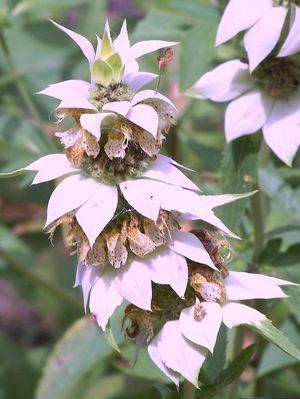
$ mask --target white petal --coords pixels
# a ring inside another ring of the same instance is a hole
[[[106,118],[110,119],[111,118],[115,118],[116,116],[112,113],[98,113],[96,114],[82,114],[80,117],[80,122],[82,127],[94,136],[97,140],[98,141],[100,140],[101,132],[101,126],[102,122],[104,122]]]
[[[43,157],[32,163],[23,169],[25,170],[34,171],[38,171],[38,172],[33,181],[32,184],[37,184],[55,179],[64,175],[70,173],[78,172],[78,169],[73,166],[68,160],[64,154],[51,154]]]
[[[50,20],[54,25],[66,33],[81,49],[83,53],[90,63],[94,60],[95,56],[94,48],[93,47],[89,40],[79,34],[60,25],[52,20]]]
[[[240,199],[246,198],[256,193],[255,191],[253,192],[238,194],[233,194],[213,195],[207,195],[201,197],[210,208],[214,208],[219,206],[233,202]]]
[[[168,248],[196,262],[205,264],[216,270],[218,270],[213,263],[208,253],[204,247],[201,241],[194,235],[192,233],[180,231],[175,231],[171,233],[172,240],[167,243]]]
[[[91,85],[87,82],[79,80],[69,80],[50,85],[45,89],[36,94],[41,94],[56,98],[62,100],[58,108],[79,108],[97,110],[95,106],[88,101],[90,86]]]
[[[123,195],[127,202],[137,211],[144,216],[156,222],[159,212],[161,203],[160,190],[159,182],[154,181],[146,179],[136,179],[134,180],[130,180],[120,183],[120,188]]]
[[[222,314],[221,310],[220,305],[214,302],[199,302],[201,309],[204,313],[203,318],[197,321],[194,316],[195,306],[183,309],[180,316],[180,330],[183,335],[189,340],[210,350],[210,352],[213,352],[217,337],[218,333],[222,320]]]
[[[149,83],[159,76],[156,74],[151,73],[147,72],[132,72],[134,73],[129,73],[123,76],[122,81],[122,82],[127,84],[130,88],[132,90],[135,92],[137,91],[143,86]]]
[[[224,281],[225,286],[228,300],[264,299],[286,297],[286,295],[279,286],[284,285],[293,284],[287,281],[268,276],[258,274],[242,272],[238,272],[230,271],[228,277]]]
[[[128,56],[128,60],[136,59],[148,53],[150,53],[158,50],[162,48],[174,46],[175,45],[179,43],[175,42],[170,42],[158,40],[149,40],[145,41],[142,41],[135,44],[130,48],[130,51]]]
[[[159,180],[171,184],[180,186],[188,189],[195,190],[199,190],[199,188],[187,177],[178,169],[163,158],[159,156],[143,174],[142,177],[144,177]]]
[[[283,100],[285,101],[276,100],[271,114],[263,128],[263,132],[264,138],[267,144],[282,161],[291,166],[291,164],[295,154],[300,144],[300,121],[299,108],[300,94],[296,93],[292,98]]]
[[[117,101],[119,102],[115,102],[105,103],[107,104],[103,105],[102,110],[105,110],[114,112],[118,113],[123,116],[126,117],[127,114],[131,107],[131,103],[128,101]]]
[[[114,216],[118,201],[118,192],[116,186],[110,186],[98,183],[98,188],[88,200],[77,210],[75,215],[78,222],[87,236],[91,247],[92,247],[97,237]]]
[[[159,120],[158,115],[154,108],[149,105],[143,104],[138,104],[131,108],[128,113],[126,117],[132,122],[146,130],[152,134],[156,139],[157,133]]]
[[[231,328],[243,324],[258,325],[267,319],[265,315],[254,309],[246,305],[237,303],[228,303],[221,306],[222,310],[223,322],[228,328]]]
[[[104,330],[106,326],[109,319],[114,312],[117,307],[121,304],[123,300],[122,296],[118,292],[114,281],[115,277],[115,274],[109,265],[104,271],[98,279],[92,288],[90,295],[89,306],[91,313],[95,316],[98,323],[100,327]]]
[[[262,60],[264,60],[273,49],[278,42],[288,9],[285,7],[273,7],[245,34],[244,41],[245,48],[248,54],[250,70],[252,72]]]
[[[171,164],[179,167],[192,172],[195,172],[195,170],[188,168],[182,165],[171,158],[167,156],[161,154],[157,154],[157,160],[158,160],[171,163]]]
[[[67,213],[77,208],[86,202],[97,189],[99,184],[95,180],[91,178],[84,178],[79,175],[75,175],[66,178],[58,185],[52,193],[48,203],[47,214],[47,220],[45,226],[46,227],[55,220]]]
[[[188,280],[188,270],[187,263],[184,257],[165,248],[151,256],[151,277],[152,281],[158,284],[169,284],[173,289],[180,297],[184,297],[185,292]]]
[[[136,258],[127,265],[118,270],[115,281],[119,294],[130,302],[139,307],[146,310],[151,310],[152,289],[151,284],[151,276],[149,268],[146,263],[146,259],[142,260],[137,260]]]
[[[93,286],[99,278],[101,274],[102,268],[98,266],[86,266],[79,262],[77,267],[76,276],[75,286],[81,285],[82,289],[84,306],[84,309],[86,309],[90,291]]]
[[[238,33],[250,27],[264,15],[272,6],[272,0],[230,0],[225,10],[218,28],[216,39],[216,45],[219,45],[227,41],[233,37]]]
[[[263,126],[271,112],[273,102],[272,98],[255,89],[248,92],[230,103],[227,108],[225,114],[225,132],[227,141],[231,141],[241,136],[253,133],[259,130]]]
[[[176,108],[175,106],[169,98],[154,90],[144,90],[139,92],[132,98],[131,102],[133,106],[134,105],[140,102],[148,99],[166,102],[167,103],[176,110]]]
[[[278,55],[278,56],[282,57],[292,55],[300,51],[300,9],[299,7],[295,7],[295,17],[292,26],[286,39]]]
[[[114,52],[118,53],[122,60],[124,64],[128,53],[130,50],[130,44],[127,31],[127,24],[125,19],[124,21],[119,34],[113,43]]]
[[[221,102],[231,100],[253,87],[253,81],[249,72],[249,68],[247,64],[243,63],[239,60],[231,60],[220,65],[205,74],[197,81],[193,87],[185,93],[189,96],[202,99],[207,98],[214,101]]]
[[[170,321],[165,324],[157,336],[157,344],[161,360],[162,360],[165,366],[180,374],[198,388],[198,377],[199,371],[205,359],[207,351],[203,348],[186,339],[180,332],[179,320],[173,320],[175,321]]]
[[[156,336],[150,343],[148,346],[148,352],[151,359],[154,363],[169,379],[175,383],[178,388],[179,385],[179,374],[175,372],[167,367],[165,365],[161,359],[160,356],[158,348],[158,336]]]

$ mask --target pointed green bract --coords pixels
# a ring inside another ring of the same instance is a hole
[[[109,65],[104,61],[103,61],[99,59],[93,63],[91,72],[93,81],[102,85],[107,86],[110,84],[113,78],[113,70],[110,65]]]
[[[107,30],[105,30],[102,41],[100,51],[100,59],[105,60],[109,58],[113,53],[113,49],[112,44],[106,31]],[[98,54],[97,56],[99,56]]]
[[[121,353],[121,349],[120,349],[118,344],[117,343],[112,331],[111,325],[109,320],[105,330],[105,337],[108,344],[115,350],[119,353]]]
[[[115,53],[106,60],[106,63],[110,65],[113,71],[113,79],[116,84],[119,81],[123,71],[123,65],[122,60],[119,54],[117,53]]]

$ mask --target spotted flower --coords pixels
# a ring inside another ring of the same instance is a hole
[[[230,0],[225,10],[218,28],[216,40],[217,45],[224,43],[241,31],[247,30],[244,39],[244,44],[249,60],[249,66],[251,72],[270,54],[277,44],[282,33],[282,30],[288,14],[291,15],[291,25],[288,36],[280,50],[279,56],[285,56],[294,54],[298,52],[300,48],[299,29],[300,10],[299,5],[299,1],[289,0],[285,1],[277,0]]]
[[[241,136],[250,134],[262,129],[263,135],[267,144],[282,161],[290,165],[300,144],[300,131],[299,127],[300,121],[299,107],[300,93],[299,88],[300,84],[299,61],[293,58],[279,58],[269,57],[250,75],[248,63],[237,60],[232,60],[224,63],[202,76],[186,94],[198,98],[206,98],[219,102],[231,101],[225,112],[225,133],[227,141],[231,141]]]

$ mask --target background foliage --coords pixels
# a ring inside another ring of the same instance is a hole
[[[88,67],[78,48],[49,22],[49,17],[95,41],[95,33],[102,34],[105,18],[109,18],[113,32],[118,32],[123,18],[127,18],[132,42],[147,39],[177,40],[182,43],[176,51],[176,59],[164,73],[161,90],[173,98],[180,110],[178,122],[170,134],[164,151],[197,172],[192,176],[205,193],[244,192],[259,188],[259,194],[252,200],[243,200],[223,208],[220,217],[244,239],[233,243],[236,255],[229,267],[238,270],[258,271],[300,283],[300,156],[296,157],[293,168],[286,167],[271,155],[260,141],[259,134],[245,137],[225,147],[223,128],[224,106],[187,98],[182,95],[205,71],[239,53],[239,43],[233,42],[215,50],[214,40],[217,24],[226,1],[220,1],[218,6],[207,0],[113,0],[109,1],[93,0],[0,0],[0,170],[7,171],[21,167],[43,155],[60,150],[58,142],[54,139],[55,127],[51,112],[57,103],[53,100],[34,94],[49,84],[68,79],[89,79]],[[53,248],[42,231],[47,200],[52,189],[49,184],[28,188],[29,175],[0,182],[0,358],[0,398],[110,399],[176,397],[175,390],[149,360],[146,351],[142,351],[136,367],[131,368],[133,344],[125,341],[119,330],[122,317],[122,308],[114,320],[115,337],[122,350],[121,354],[107,344],[103,335],[90,317],[85,317],[79,291],[72,288],[75,270],[75,257],[71,257],[64,244],[63,232],[55,236]],[[224,327],[219,335],[217,347],[212,357],[208,358],[200,374],[203,386],[197,397],[229,398],[259,396],[265,398],[300,398],[299,364],[293,358],[242,328],[227,332]],[[288,288],[289,298],[283,301],[269,301],[267,305],[257,302],[257,308],[262,309],[296,346],[300,347],[300,290]],[[157,71],[156,55],[151,54],[141,61],[141,70]]]

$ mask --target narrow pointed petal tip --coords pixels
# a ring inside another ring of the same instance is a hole
[[[300,11],[299,7],[295,7],[295,17],[292,26],[286,39],[278,55],[278,57],[284,57],[292,55],[300,51]]]

